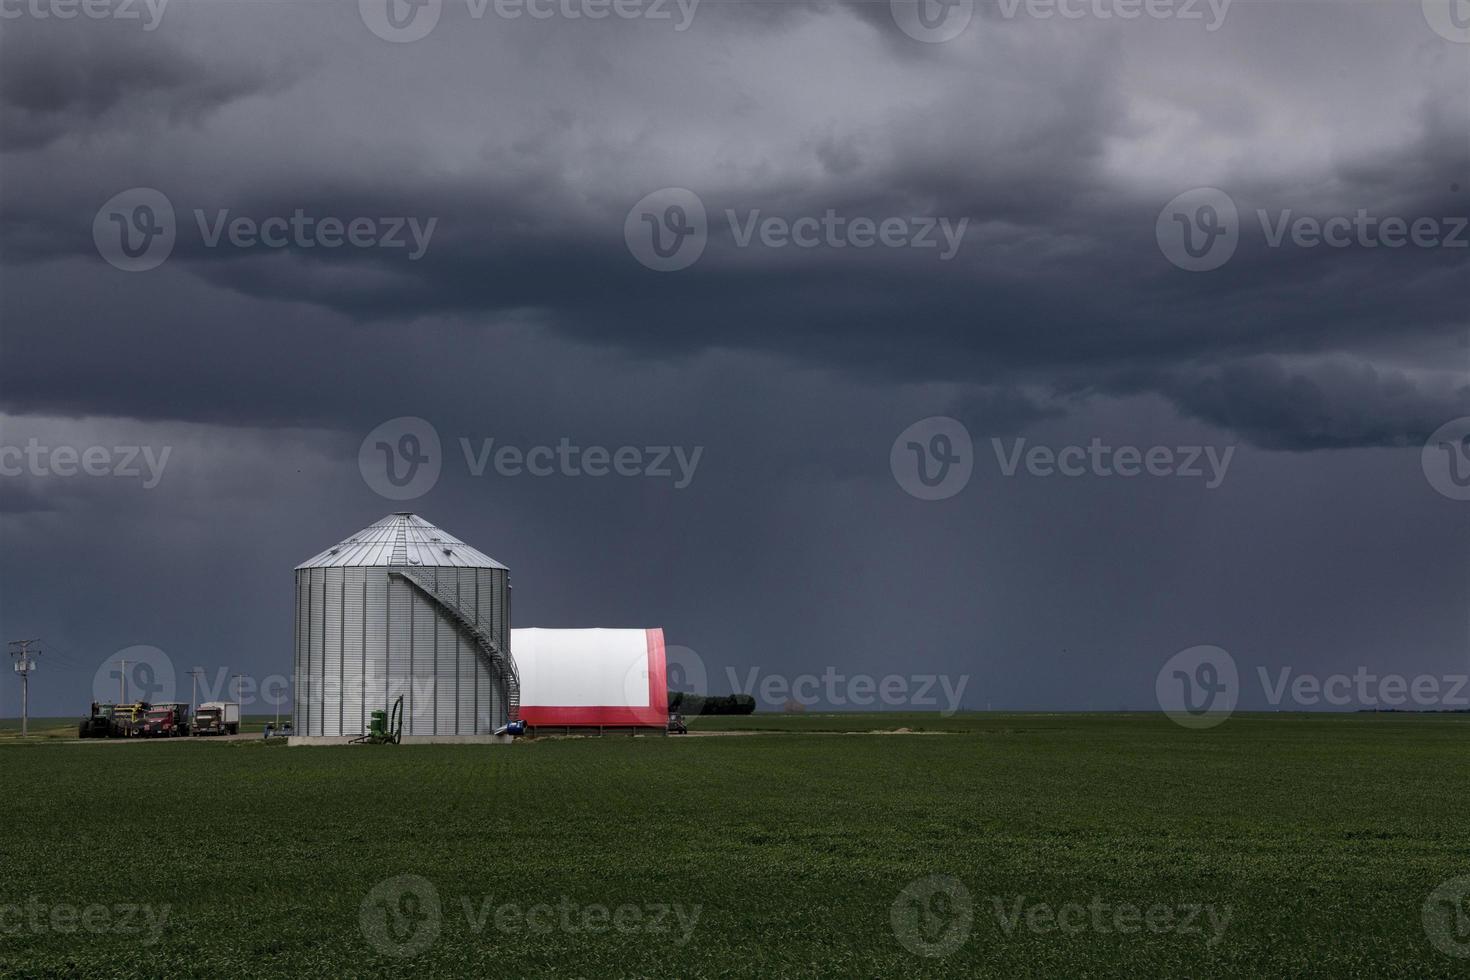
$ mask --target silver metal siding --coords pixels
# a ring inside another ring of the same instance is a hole
[[[364,733],[365,675],[367,625],[365,607],[365,570],[358,568],[343,569],[342,655],[341,734],[355,735]]]
[[[410,709],[409,698],[411,655],[411,612],[415,589],[402,579],[390,578],[388,582],[388,674],[387,697],[389,708],[398,697],[403,696],[405,700],[405,712]]]
[[[310,628],[308,638],[308,669],[307,674],[310,693],[309,717],[310,735],[325,735],[322,705],[323,687],[325,600],[325,569],[311,569],[308,587],[310,615]]]
[[[345,577],[343,570],[335,568],[320,569],[323,579],[324,610],[323,629],[322,717],[322,734],[329,736],[340,736],[343,708],[342,674],[343,630],[343,589]]]
[[[419,591],[413,590],[411,597],[412,624],[411,665],[412,686],[405,704],[405,733],[417,735],[435,735],[436,701],[438,697],[437,679],[434,667],[434,624],[441,616],[439,610]]]
[[[375,568],[365,571],[367,592],[365,653],[368,665],[361,711],[361,733],[366,731],[370,713],[373,709],[386,709],[388,705],[387,687],[388,667],[388,576],[385,570]]]

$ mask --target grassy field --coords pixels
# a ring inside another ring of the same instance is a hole
[[[1084,976],[1260,975],[1465,976],[1470,960],[1449,957],[1428,935],[1422,910],[1437,885],[1470,873],[1470,716],[1239,715],[1215,730],[1187,731],[1151,715],[809,715],[700,720],[695,731],[758,726],[780,731],[735,737],[550,739],[503,747],[289,748],[277,741],[87,744],[56,738],[0,743],[0,976],[320,975],[653,976],[885,975]],[[947,735],[830,734],[897,727]],[[57,931],[93,906],[91,926]]]

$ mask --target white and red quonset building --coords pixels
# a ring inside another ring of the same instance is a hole
[[[520,716],[531,730],[666,729],[668,714],[667,676],[663,629],[563,629],[519,628],[511,630],[511,652],[520,680]]]

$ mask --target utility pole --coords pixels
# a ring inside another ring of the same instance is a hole
[[[119,706],[127,703],[127,689],[126,685],[127,667],[129,660],[115,660],[113,663],[119,663],[122,667],[119,675],[120,685],[120,695]]]
[[[239,681],[244,675],[240,673],[234,673],[231,678],[235,681],[235,702],[238,706],[240,703],[240,688]]]
[[[30,648],[32,644],[38,644],[40,639],[28,639],[24,640],[9,641],[8,645],[18,649],[11,651],[11,655],[18,658],[14,666],[15,671],[21,675],[22,687],[22,720],[21,733],[22,737],[28,737],[28,690],[29,672],[34,669],[35,663],[31,656]]]
[[[193,719],[197,706],[197,689],[199,677],[203,672],[202,668],[196,668],[190,671],[193,679],[193,689],[191,694],[190,713],[190,718]]]

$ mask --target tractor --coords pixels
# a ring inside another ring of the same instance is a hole
[[[115,732],[114,723],[115,704],[92,702],[90,710],[90,715],[79,722],[78,737],[82,739],[95,738],[108,738],[113,736]]]

